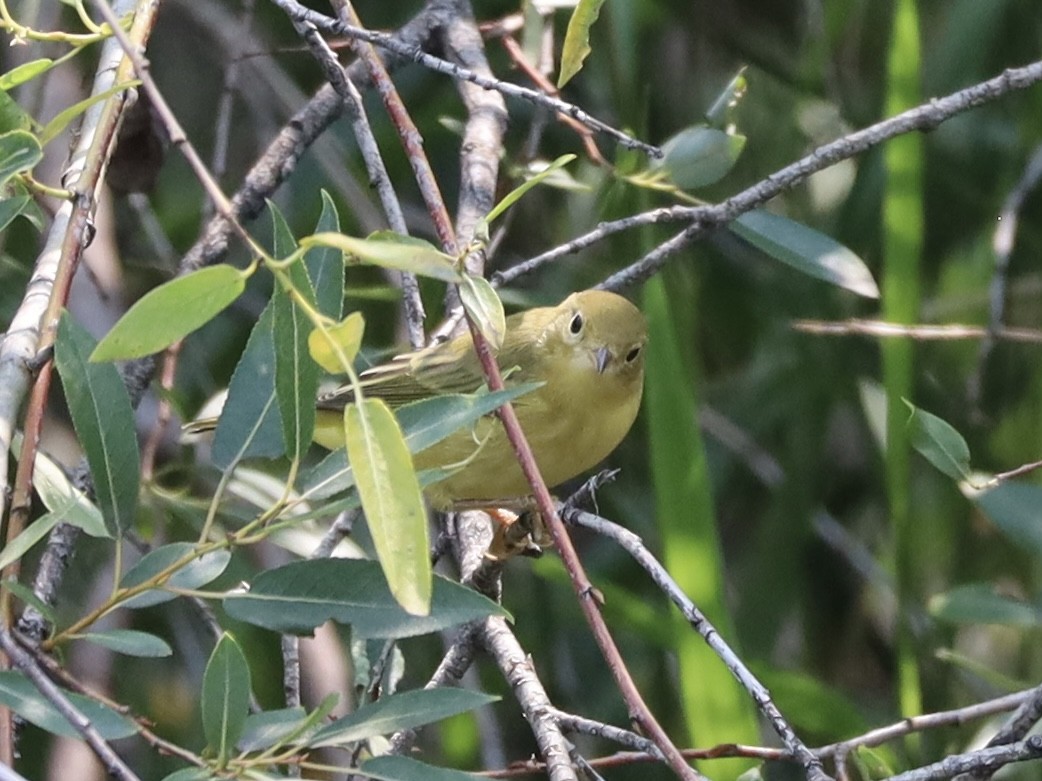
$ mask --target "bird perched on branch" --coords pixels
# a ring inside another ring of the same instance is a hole
[[[496,358],[508,386],[537,381],[541,386],[511,402],[548,486],[555,486],[595,466],[616,448],[635,421],[642,394],[647,327],[642,313],[626,299],[609,291],[590,290],[574,293],[557,306],[531,309],[507,317],[505,341]],[[490,506],[529,495],[530,489],[499,419],[490,415],[413,456],[417,470],[467,462],[459,471],[425,489],[429,500],[437,509],[448,509],[461,503]],[[450,341],[398,357],[361,374],[364,395],[384,399],[392,407],[445,393],[472,393],[484,385],[484,376],[468,332]],[[331,450],[344,445],[343,407],[354,399],[349,385],[319,397],[315,441]]]

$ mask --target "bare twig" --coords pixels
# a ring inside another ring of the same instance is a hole
[[[1026,89],[1042,80],[1042,60],[1020,68],[1012,68],[993,78],[914,108],[821,146],[805,157],[767,176],[755,184],[718,204],[692,207],[686,206],[665,207],[601,224],[595,229],[563,245],[519,264],[495,276],[494,282],[505,284],[548,263],[593,245],[616,233],[648,225],[687,221],[691,227],[636,262],[606,279],[600,286],[614,291],[650,278],[676,252],[743,214],[766,203],[775,196],[801,183],[812,174],[871,149],[889,139],[910,132],[932,129],[948,119],[970,109],[998,99],[1014,91]]]
[[[617,542],[645,569],[659,587],[681,611],[686,618],[751,696],[758,708],[787,747],[805,769],[810,779],[827,779],[819,758],[803,744],[771,699],[769,693],[731,649],[708,620],[680,588],[665,569],[650,553],[636,534],[599,516],[576,510],[566,510],[564,514],[569,523],[593,530]]]
[[[817,335],[838,336],[861,335],[882,338],[906,338],[921,341],[951,341],[989,338],[1019,343],[1042,344],[1042,331],[1023,328],[998,328],[994,329],[978,326],[955,324],[931,325],[908,325],[875,320],[850,319],[841,321],[795,320],[791,327],[799,332]]]
[[[371,183],[376,190],[390,228],[403,235],[409,234],[405,218],[368,120],[360,94],[328,45],[311,23],[293,22],[323,68],[326,78],[343,101]],[[403,273],[400,278],[406,315],[406,325],[410,343],[416,350],[424,344],[424,311],[415,274]],[[362,51],[362,45],[352,48],[366,66],[371,78],[374,68],[366,62],[365,56],[372,52]]]
[[[484,89],[495,90],[509,97],[519,98],[564,114],[571,117],[598,132],[610,136],[625,147],[641,151],[654,158],[662,157],[662,152],[659,148],[636,139],[604,122],[595,118],[576,106],[534,90],[480,75],[447,61],[428,54],[417,48],[404,45],[387,34],[356,28],[306,8],[293,0],[271,0],[288,15],[298,20],[311,22],[321,29],[340,35],[358,38],[414,60],[421,65],[435,71],[448,75],[457,80],[468,81]]]
[[[481,630],[482,641],[487,650],[496,661],[519,703],[526,719],[529,723],[545,763],[545,771],[552,781],[576,781],[577,776],[571,762],[568,743],[564,738],[553,714],[550,701],[536,673],[530,656],[526,655],[504,619],[495,617],[484,620]]]
[[[989,316],[987,333],[979,348],[976,371],[970,377],[968,395],[973,403],[979,405],[983,382],[983,375],[989,358],[993,350],[1004,320],[1005,304],[1009,265],[1015,241],[1020,212],[1026,199],[1042,179],[1042,144],[1034,152],[1017,184],[1007,197],[998,216],[992,244],[995,257],[995,270],[989,290]]]
[[[1042,758],[1042,735],[1034,735],[1023,741],[1007,745],[997,746],[950,756],[938,762],[891,776],[887,781],[939,781],[959,774],[980,771],[991,773],[1009,764]]]
[[[14,665],[27,676],[40,693],[44,696],[79,733],[102,762],[110,776],[121,781],[139,781],[138,777],[122,760],[87,718],[47,676],[34,660],[27,649],[17,641],[11,631],[5,627],[0,629],[0,646]]]

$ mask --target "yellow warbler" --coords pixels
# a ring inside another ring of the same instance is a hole
[[[509,316],[506,321],[506,338],[496,358],[508,386],[534,381],[543,385],[513,401],[513,405],[546,483],[553,487],[593,467],[615,449],[634,423],[642,395],[647,327],[642,313],[625,298],[610,292],[591,290],[573,294],[555,307],[535,308]],[[480,505],[487,499],[490,507],[527,496],[531,492],[499,420],[489,415],[413,456],[417,470],[466,463],[460,470],[424,490],[429,500],[437,509],[447,509],[459,502]],[[364,395],[383,399],[392,407],[441,394],[474,392],[484,385],[484,376],[468,332],[449,341],[397,357],[360,375]],[[331,450],[345,445],[343,408],[355,398],[350,385],[318,397],[314,441]],[[198,421],[187,428],[196,431],[214,427],[215,421]]]
[[[508,385],[538,381],[545,384],[513,401],[513,405],[545,481],[552,487],[585,471],[602,461],[623,439],[636,417],[643,389],[644,355],[647,330],[643,314],[625,298],[611,292],[591,290],[573,294],[556,307],[537,308],[511,315],[506,322],[506,338],[496,358]],[[460,501],[516,499],[531,493],[499,419],[489,416],[413,456],[416,469],[441,467],[470,460],[461,470],[425,489],[432,505],[443,510]],[[362,374],[363,394],[384,399],[392,407],[439,394],[475,392],[485,381],[468,332],[450,341],[399,357]],[[314,440],[331,450],[344,445],[342,409],[354,396],[347,385],[319,398]]]

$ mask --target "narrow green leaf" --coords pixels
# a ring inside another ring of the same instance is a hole
[[[286,455],[293,460],[299,460],[309,447],[314,430],[315,414],[315,400],[318,388],[319,368],[311,358],[308,349],[308,335],[312,328],[311,322],[302,308],[281,284],[277,283],[272,295],[275,357],[275,389],[280,415]],[[276,206],[269,201],[273,222],[275,256],[286,257],[296,249],[292,233]],[[292,289],[311,306],[316,305],[307,270],[301,258],[289,265],[287,271]]]
[[[1003,482],[993,488],[980,492],[975,498],[975,502],[981,509],[996,525],[1008,539],[1018,546],[1027,548],[1036,555],[1042,555],[1042,487],[1026,483],[1016,482]]]
[[[322,724],[327,723],[328,717],[339,701],[339,695],[330,692],[313,711],[307,713],[300,707],[282,709],[251,714],[247,718],[243,733],[238,743],[239,751],[256,751],[303,741]]]
[[[826,235],[794,221],[760,210],[755,210],[739,216],[729,227],[731,231],[765,253],[805,274],[820,279],[867,298],[879,298],[879,290],[868,268],[858,256]]]
[[[141,84],[140,80],[132,80],[114,86],[100,93],[91,96],[74,104],[60,112],[44,126],[40,132],[40,143],[44,146],[56,137],[74,120],[96,103],[106,100],[113,95],[133,88]]]
[[[413,237],[404,236],[383,230],[363,239],[330,232],[320,233],[301,239],[300,245],[308,249],[319,246],[331,247],[339,250],[361,262],[389,269],[407,272],[457,284],[461,276],[456,267],[454,258],[440,251],[430,243]]]
[[[210,583],[224,571],[231,559],[231,553],[226,550],[216,550],[193,559],[167,577],[160,587],[140,593],[124,603],[124,607],[139,608],[150,606],[174,599],[175,595],[164,588],[196,589]],[[126,589],[145,583],[194,551],[195,546],[185,541],[166,545],[149,552],[123,576],[119,587]]]
[[[350,404],[343,410],[347,452],[375,548],[392,593],[406,611],[419,616],[426,615],[430,608],[432,582],[426,510],[412,460],[397,421],[389,407],[380,399],[366,399],[359,404]]]
[[[364,705],[354,712],[327,725],[314,734],[308,742],[308,747],[340,746],[379,735],[386,735],[400,730],[419,727],[466,712],[498,700],[498,697],[465,689],[441,687],[439,688],[413,690],[384,697],[375,702]]]
[[[3,580],[3,587],[8,590],[27,606],[30,606],[36,610],[48,621],[52,623],[57,623],[57,616],[53,606],[46,603],[35,594],[31,588],[11,578]]]
[[[109,537],[110,535],[101,512],[87,497],[84,493],[74,486],[65,474],[61,467],[44,454],[37,452],[34,461],[34,486],[43,504],[61,522],[73,525],[93,537]]]
[[[33,168],[42,158],[43,154],[41,145],[38,139],[30,133],[22,130],[13,130],[0,135],[0,187],[5,185],[16,174]]]
[[[933,616],[940,620],[957,624],[993,624],[1024,627],[1034,627],[1042,623],[1042,614],[1037,607],[1012,597],[997,593],[990,584],[970,584],[955,588],[945,593],[936,595],[929,601],[928,609]]]
[[[214,464],[224,470],[241,458],[252,457],[273,458],[284,454],[285,446],[279,410],[275,394],[275,351],[273,331],[274,308],[270,300],[251,332],[245,348],[230,381],[228,395],[215,432],[211,454]]]
[[[551,163],[529,177],[520,185],[514,189],[498,202],[483,220],[485,226],[490,224],[531,189],[548,179],[565,166],[577,158],[575,154],[569,153],[559,157]]]
[[[30,197],[26,195],[4,198],[0,203],[0,231],[6,229],[11,222],[18,216],[26,212],[33,203]]]
[[[201,708],[204,734],[209,746],[216,751],[219,762],[224,763],[233,753],[237,742],[242,734],[248,712],[251,687],[250,672],[246,658],[238,644],[230,634],[225,633],[218,642],[209,660],[204,673],[201,697]]]
[[[208,768],[191,766],[176,771],[164,777],[161,781],[219,781],[218,777]]]
[[[27,721],[52,734],[75,739],[82,739],[81,735],[75,728],[37,689],[21,672],[10,670],[0,671],[0,703],[10,708]],[[137,728],[133,722],[109,708],[85,696],[66,691],[64,695],[91,723],[91,724],[105,740],[116,740],[136,734]]]
[[[361,312],[351,312],[344,320],[324,330],[315,327],[308,335],[308,350],[313,360],[330,374],[346,374],[345,362],[350,365],[354,360],[362,344],[365,323]],[[336,344],[337,350],[330,343],[330,339]]]
[[[94,340],[64,311],[59,322],[55,351],[55,362],[59,372],[75,430],[84,450],[94,483],[97,500],[110,536],[118,537],[133,524],[137,508],[140,466],[134,419],[126,389],[115,367],[110,364],[96,364],[88,361],[88,356],[94,347]]]
[[[970,462],[970,451],[964,439],[950,424],[938,417],[916,407],[905,398],[904,402],[911,412],[908,422],[910,444],[935,467],[944,474],[956,480],[963,480],[969,476]]]
[[[293,734],[307,721],[308,715],[302,706],[293,707],[248,714],[241,737],[237,743],[238,751],[260,751],[283,743],[285,738]]]
[[[569,20],[562,48],[560,70],[557,85],[560,89],[581,70],[584,60],[592,51],[589,43],[590,29],[597,20],[604,0],[579,0]]]
[[[501,348],[506,335],[506,320],[502,302],[492,286],[485,278],[469,274],[465,274],[459,288],[461,302],[468,315],[474,322],[493,350],[497,351]]]
[[[34,121],[16,101],[5,91],[0,91],[0,132],[6,132],[14,130],[32,130],[35,125]]]
[[[480,776],[452,769],[436,767],[408,757],[388,755],[373,758],[363,763],[357,772],[364,776],[381,781],[479,781]]]
[[[468,395],[454,394],[436,396],[399,407],[395,412],[405,437],[407,447],[411,453],[417,453],[436,444],[457,431],[499,408],[503,404],[540,387],[541,383],[524,383],[501,391]],[[354,478],[342,448],[331,453],[301,480],[299,490],[313,500],[320,500],[342,492],[354,485]]]
[[[155,635],[141,631],[119,629],[100,632],[87,633],[76,637],[128,656],[158,658],[172,655],[172,650],[168,643]]]
[[[708,125],[722,129],[725,125],[734,123],[734,111],[748,90],[748,84],[745,74],[746,69],[744,65],[715,100],[705,114],[705,118]]]
[[[665,170],[674,184],[682,189],[689,190],[705,187],[718,181],[730,172],[744,148],[746,138],[742,135],[700,125],[685,129],[665,142],[662,147],[663,157],[654,164],[653,168]]]
[[[392,639],[427,634],[491,615],[505,615],[503,608],[474,591],[439,576],[434,577],[430,613],[422,617],[407,614],[396,602],[377,562],[345,559],[325,559],[295,562],[260,574],[251,583],[248,591],[228,593],[223,600],[224,608],[232,618],[279,632],[301,634],[309,633],[328,619],[351,625],[353,637],[383,638]]]
[[[319,311],[328,317],[338,321],[341,317],[344,299],[344,256],[342,251],[329,247],[317,246],[305,253],[304,262],[315,293],[316,304]],[[322,208],[315,233],[339,233],[340,227],[336,206],[327,191],[321,190]]]
[[[23,63],[0,76],[0,90],[7,91],[24,83],[48,71],[54,64],[54,60],[47,58],[42,58]]]
[[[93,362],[124,360],[146,356],[161,351],[209,321],[237,298],[245,288],[246,277],[243,272],[228,264],[217,264],[174,279],[152,290],[136,302],[101,341],[89,359]]]
[[[0,570],[5,568],[25,555],[32,547],[46,536],[61,520],[60,516],[54,513],[47,513],[34,521],[0,551]]]

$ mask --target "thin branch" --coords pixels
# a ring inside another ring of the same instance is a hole
[[[989,339],[1032,344],[1042,344],[1042,331],[1024,328],[996,328],[956,324],[934,325],[930,324],[918,325],[897,324],[884,321],[859,319],[850,319],[841,321],[797,320],[792,322],[792,328],[797,331],[815,335],[840,336],[861,335],[882,338],[905,338],[921,341],[952,341],[974,339]]]
[[[293,0],[271,0],[292,18],[313,23],[319,28],[335,34],[358,38],[414,60],[419,64],[432,70],[448,75],[456,80],[468,81],[484,89],[495,90],[506,96],[522,99],[532,103],[569,116],[598,132],[610,136],[627,148],[638,150],[654,158],[662,158],[662,152],[658,147],[641,141],[590,115],[575,105],[546,95],[541,92],[478,74],[447,61],[428,54],[417,48],[404,45],[387,34],[357,28],[306,8]]]
[[[120,781],[139,781],[138,777],[122,760],[86,717],[50,679],[36,663],[30,654],[7,628],[0,628],[0,645],[14,665],[25,674],[37,689],[76,730],[87,743],[101,761],[109,775]]]
[[[1042,735],[1034,735],[1021,742],[1001,746],[997,746],[950,756],[938,762],[891,776],[887,781],[940,781],[964,773],[980,771],[991,773],[1009,764],[1042,758]]]
[[[677,222],[690,222],[690,228],[673,238],[669,247],[656,249],[641,259],[606,279],[599,287],[615,291],[649,278],[676,252],[696,240],[801,183],[812,174],[864,152],[892,138],[909,132],[931,130],[952,117],[971,109],[996,100],[1014,91],[1026,89],[1042,80],[1042,60],[1020,68],[1011,68],[991,79],[921,105],[821,146],[803,158],[769,175],[755,184],[718,204],[691,207],[687,206],[664,207],[598,225],[595,229],[563,245],[519,264],[495,276],[492,282],[505,284],[548,263],[591,246],[616,233],[644,226]]]
[[[534,735],[545,764],[545,771],[551,781],[576,781],[577,776],[570,759],[569,747],[552,713],[552,706],[544,688],[535,671],[531,657],[525,653],[503,618],[493,617],[483,621],[480,632],[482,641],[489,654],[493,657],[510,686]]]
[[[561,558],[588,624],[632,717],[660,749],[671,769],[681,778],[690,781],[702,777],[684,759],[647,706],[611,636],[601,613],[596,593],[586,574],[538,468],[531,448],[522,430],[512,405],[508,402],[500,408],[498,414],[548,531]],[[499,368],[488,344],[473,322],[468,319],[472,339],[490,390],[502,390],[504,386]]]
[[[361,95],[331,49],[312,24],[293,21],[297,31],[305,40],[333,88],[342,99],[371,184],[375,188],[390,228],[403,235],[409,234],[406,220],[367,117]],[[415,350],[423,346],[425,315],[416,277],[410,273],[401,273],[400,278],[406,315],[406,324],[410,343]],[[353,47],[357,56],[365,63],[363,47]],[[373,69],[366,63],[371,79]]]
[[[645,570],[659,587],[681,611],[685,617],[724,663],[738,681],[749,693],[760,711],[791,752],[805,769],[810,779],[827,779],[819,758],[800,740],[771,699],[769,693],[728,645],[708,620],[676,583],[666,570],[650,553],[636,534],[599,516],[568,508],[563,514],[569,523],[592,530],[613,540],[627,551]]]
[[[989,290],[989,314],[987,334],[981,344],[978,354],[976,371],[971,376],[969,384],[969,397],[975,404],[979,404],[983,381],[983,375],[989,358],[993,350],[1004,320],[1006,293],[1010,260],[1015,242],[1020,212],[1027,198],[1042,179],[1042,144],[1035,149],[1019,181],[1007,197],[997,218],[992,244],[995,257],[995,270]]]

